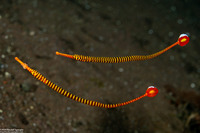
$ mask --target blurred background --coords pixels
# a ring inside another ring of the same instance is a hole
[[[173,133],[200,133],[200,62],[199,57],[200,43],[197,41],[200,36],[200,0],[178,0],[174,1],[164,0],[95,0],[0,0],[0,129],[6,129],[15,128],[24,129],[24,132],[31,133],[95,133]],[[18,57],[32,68],[38,71],[50,80],[75,95],[88,99],[104,103],[117,103],[126,101],[137,97],[144,94],[148,86],[153,85],[159,89],[158,95],[153,98],[146,97],[134,103],[121,107],[113,109],[107,109],[88,106],[74,101],[54,92],[54,91],[35,79],[14,60],[15,55]],[[190,37],[190,41],[188,45],[184,47],[176,46],[160,56],[151,60],[116,64],[84,63],[55,55],[56,51],[72,54],[77,54],[93,56],[119,56],[152,54],[176,42],[181,33],[187,33]]]

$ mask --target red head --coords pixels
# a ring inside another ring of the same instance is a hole
[[[158,89],[157,88],[153,86],[149,86],[147,90],[146,91],[147,96],[149,97],[153,97],[157,95],[158,91]]]
[[[189,42],[189,38],[187,34],[181,34],[179,37],[178,41],[180,46],[184,46]]]

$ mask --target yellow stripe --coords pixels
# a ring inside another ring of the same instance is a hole
[[[60,88],[59,93],[62,94],[60,93],[62,90],[62,88]]]
[[[81,103],[85,103],[83,101],[84,99],[82,97],[81,102]]]
[[[84,99],[84,103],[85,105],[87,101],[85,100],[87,99]]]
[[[96,102],[94,100],[92,104],[94,106]]]
[[[63,94],[64,90],[64,88],[61,93],[59,94]]]
[[[54,82],[51,88],[55,88],[55,85]]]
[[[48,86],[51,88],[53,87],[51,87],[53,83],[51,82],[52,83]]]
[[[92,101],[90,101],[89,104],[92,105]]]
[[[56,88],[58,89],[54,89],[58,92],[60,88],[61,87]]]
[[[74,94],[72,99],[75,100],[75,96],[76,97]]]
[[[42,80],[41,81],[43,82],[47,79],[45,77],[41,76]]]
[[[39,79],[41,82],[43,79],[42,75],[38,75],[38,78],[37,79]],[[41,77],[42,77],[42,78]],[[40,79],[41,78],[41,79]]]
[[[87,104],[89,105],[89,100],[87,100]]]
[[[117,62],[117,58],[114,57],[114,62],[116,63]]]
[[[36,76],[34,77],[38,79],[40,79],[38,77],[42,76],[39,74]]]
[[[76,96],[75,100],[78,101],[77,99],[80,98]]]
[[[71,93],[70,98],[73,96]]]
[[[55,90],[59,90],[62,89],[62,88],[58,86],[56,85],[54,85],[58,87],[55,88]],[[57,91],[57,92],[58,92],[59,91]]]
[[[42,76],[39,78],[41,78],[40,81],[43,82],[43,80],[46,78]]]
[[[60,93],[62,89],[60,86],[58,90],[57,88],[58,92],[59,93]]]
[[[49,80],[47,78],[46,81],[43,83],[47,84]]]
[[[78,102],[82,101],[81,100],[80,96],[78,99]]]
[[[56,84],[54,88],[51,89],[55,90],[60,87],[57,86]]]
[[[43,83],[45,84],[47,79],[45,78],[44,77]]]
[[[63,95],[66,96],[67,91],[65,91]]]
[[[51,82],[49,80],[47,84],[49,87],[49,85]]]

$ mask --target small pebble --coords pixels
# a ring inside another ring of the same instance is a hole
[[[134,132],[135,133],[139,133],[136,129]]]
[[[30,84],[25,82],[22,84],[22,87],[23,91],[28,92],[30,91]]]
[[[197,72],[200,73],[200,68],[199,69],[198,67]]]
[[[26,111],[24,111],[24,115],[27,115],[29,113]]]
[[[171,6],[171,10],[174,11],[176,11],[176,7],[175,6]]]
[[[68,124],[68,126],[71,126],[71,121],[69,121]]]
[[[88,10],[92,9],[91,8],[89,5],[85,5],[85,9]]]
[[[4,110],[0,109],[0,113],[3,113],[3,111]]]
[[[196,86],[196,84],[195,83],[191,83],[190,86],[191,88],[195,88]]]
[[[113,89],[113,86],[111,84],[109,87],[109,90]]]
[[[2,116],[0,116],[0,120],[4,120],[4,117]]]
[[[9,112],[8,117],[12,117],[12,114],[10,113]]]
[[[35,32],[34,31],[30,31],[29,34],[30,36],[34,36],[35,34]]]
[[[73,128],[72,131],[77,132],[77,128]]]
[[[34,12],[30,9],[28,11],[28,13],[32,14],[30,13]]]
[[[11,45],[14,46],[14,42],[11,42]]]
[[[123,72],[125,70],[123,68],[119,68],[118,70],[119,72]]]
[[[93,52],[94,51],[94,47],[90,47],[90,51]]]
[[[33,7],[36,8],[37,7],[39,2],[36,0],[34,0],[32,3]]]
[[[136,85],[135,83],[134,88],[138,88],[139,87],[137,83]]]
[[[173,61],[174,60],[174,56],[170,56],[170,60]]]
[[[71,109],[71,107],[67,107],[67,110],[70,111]]]
[[[3,69],[4,67],[4,65],[0,63],[0,69]]]
[[[36,85],[32,83],[26,82],[25,80],[25,82],[21,84],[21,87],[24,92],[35,92],[37,88],[37,85]]]
[[[183,53],[181,55],[182,58],[186,58],[187,54]]]
[[[127,86],[128,84],[127,80],[126,82],[125,80],[124,85]]]
[[[99,36],[98,38],[100,41],[104,41],[104,37],[103,36]]]
[[[35,127],[36,127],[36,123],[31,124]]]
[[[183,22],[183,20],[182,19],[178,19],[177,22],[178,24],[182,24]]]
[[[8,35],[4,35],[6,36],[3,38],[8,39]]]
[[[149,29],[148,34],[153,34],[154,30],[153,32],[153,29]]]
[[[5,57],[4,53],[3,55],[2,53],[1,58],[4,59]]]
[[[14,124],[9,125],[12,127],[10,128],[17,128],[17,126],[18,125]]]
[[[192,36],[191,37],[192,40],[196,40],[198,38],[194,35]]]
[[[6,51],[9,53],[11,53],[11,48],[12,47],[8,46]]]
[[[34,110],[34,106],[30,106],[31,111],[33,108]]]
[[[5,78],[10,78],[11,76],[12,75],[8,72],[5,72]]]
[[[117,22],[116,20],[116,25],[121,25],[121,21],[119,19]]]
[[[170,37],[171,37],[175,34],[173,32],[169,32],[168,35]]]

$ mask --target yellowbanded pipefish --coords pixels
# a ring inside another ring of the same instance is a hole
[[[78,54],[73,55],[61,53],[56,51],[56,55],[64,56],[65,57],[80,61],[85,62],[89,62],[106,63],[119,63],[124,62],[137,61],[148,60],[156,57],[162,54],[167,51],[173,47],[177,45],[184,46],[189,42],[189,38],[188,35],[184,34],[181,34],[178,39],[178,41],[164,49],[160,51],[153,54],[147,55],[135,55],[120,57],[96,57],[92,56],[76,55]]]
[[[25,63],[21,61],[18,57],[15,57],[15,60],[21,64],[23,68],[27,70],[37,79],[42,82],[55,91],[60,94],[65,96],[66,97],[81,103],[86,104],[92,106],[100,107],[105,108],[114,108],[126,105],[134,102],[141,99],[141,98],[148,97],[153,97],[157,95],[158,91],[158,89],[156,87],[152,86],[148,87],[148,88],[144,94],[136,98],[125,102],[114,104],[106,104],[98,102],[92,100],[88,100],[77,96],[69,92],[58,86],[49,80],[37,71],[31,68]]]

